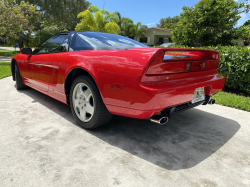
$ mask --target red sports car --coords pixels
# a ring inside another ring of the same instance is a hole
[[[218,74],[219,62],[220,60],[218,51],[195,49],[157,48],[150,48],[134,40],[122,36],[104,33],[92,32],[74,32],[64,32],[56,34],[41,44],[33,51],[29,48],[22,48],[21,53],[13,57],[11,65],[12,75],[18,90],[28,86],[37,90],[66,104],[70,105],[72,113],[78,124],[85,128],[90,129],[95,128],[108,123],[111,119],[113,114],[129,117],[141,119],[151,118],[152,121],[162,124],[166,123],[170,114],[188,109],[202,104],[215,103],[210,97],[223,89],[225,78]]]

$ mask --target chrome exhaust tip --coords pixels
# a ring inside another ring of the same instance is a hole
[[[213,99],[212,99],[207,103],[212,105],[215,104],[215,100]]]
[[[159,119],[150,118],[150,121],[158,124],[163,125],[167,124],[168,120],[168,117],[164,116],[163,117],[159,117],[161,118]]]

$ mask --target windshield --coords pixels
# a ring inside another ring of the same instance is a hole
[[[70,51],[87,50],[122,50],[134,48],[146,48],[149,47],[129,38],[118,35],[105,33],[91,32],[77,32],[74,40],[70,48]]]

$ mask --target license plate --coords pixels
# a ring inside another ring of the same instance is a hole
[[[192,99],[192,103],[195,103],[200,101],[205,100],[204,87],[199,88],[195,89],[193,101]]]

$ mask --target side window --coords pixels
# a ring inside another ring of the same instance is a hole
[[[90,43],[85,40],[84,35],[82,35],[78,33],[74,36],[73,41],[70,46],[70,51],[88,50],[94,50],[94,48]]]
[[[50,53],[63,52],[67,50],[65,48],[64,45],[62,45],[64,41],[67,36],[67,35],[63,34],[65,35],[55,35],[42,44],[37,48],[34,50],[33,54],[39,54]]]
[[[74,51],[72,48],[73,38],[74,40],[75,33],[72,33],[69,39],[69,51]]]

